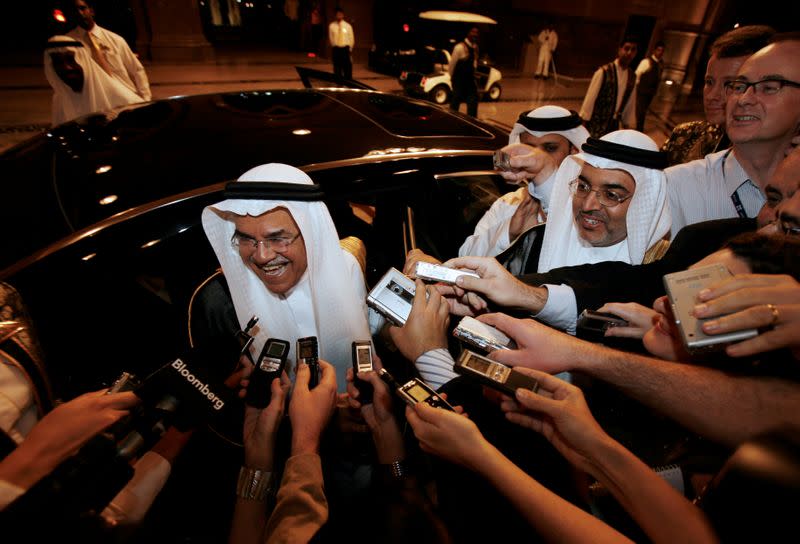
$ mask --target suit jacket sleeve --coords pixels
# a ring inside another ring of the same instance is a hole
[[[575,293],[578,313],[585,309],[595,310],[607,302],[636,302],[649,307],[656,298],[664,294],[663,279],[664,274],[682,270],[723,246],[725,241],[739,233],[753,231],[755,227],[755,220],[735,218],[709,221],[687,226],[679,232],[662,259],[645,265],[631,265],[617,261],[613,261],[554,269],[547,273],[523,275],[520,279],[526,283],[534,285],[563,283],[571,287]]]

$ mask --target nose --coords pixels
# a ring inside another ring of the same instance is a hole
[[[745,92],[740,95],[738,95],[737,100],[738,103],[753,103],[757,100],[756,95],[755,86],[749,86],[745,91]]]
[[[594,210],[598,210],[602,207],[599,202],[596,190],[591,190],[587,196],[583,198],[581,206],[581,210],[586,211]]]
[[[267,242],[262,240],[258,244],[255,249],[253,255],[253,260],[257,262],[262,262],[264,263],[274,259],[277,254]]]

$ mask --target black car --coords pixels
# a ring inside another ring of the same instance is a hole
[[[14,285],[25,299],[47,355],[47,368],[62,395],[69,396],[113,379],[122,370],[145,374],[179,352],[186,343],[186,311],[191,292],[219,266],[199,224],[202,208],[221,199],[224,184],[259,163],[282,162],[301,167],[320,185],[341,237],[356,235],[367,244],[367,281],[371,284],[392,265],[400,267],[412,243],[436,257],[452,257],[487,207],[507,187],[492,173],[491,152],[505,143],[507,135],[499,128],[408,98],[368,90],[323,89],[253,91],[174,98],[125,108],[112,114],[93,115],[57,127],[14,148],[0,157],[0,169],[4,182],[3,215],[8,226],[0,264],[0,279]]]

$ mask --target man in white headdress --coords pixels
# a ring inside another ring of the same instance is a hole
[[[141,98],[114,78],[103,71],[93,60],[83,44],[67,36],[53,36],[48,41],[44,55],[44,68],[46,77],[54,92],[52,103],[52,124],[56,125],[92,113],[105,111],[129,104],[141,102]]]
[[[550,211],[543,235],[538,233],[523,270],[545,272],[558,267],[609,261],[621,261],[633,264],[641,264],[648,249],[657,246],[670,232],[671,219],[667,197],[665,176],[666,156],[648,136],[633,130],[619,130],[606,135],[599,139],[589,138],[579,154],[567,157],[545,182],[554,183],[550,203]],[[490,298],[499,294],[495,292],[497,269],[508,275],[493,259],[468,256],[451,259],[445,265],[478,271],[479,278],[460,276],[458,286],[468,293],[465,302],[474,309],[485,310],[485,301],[469,297],[475,292]],[[574,333],[577,302],[573,290],[564,285],[545,285],[541,310],[533,317]],[[454,376],[449,355],[442,353],[435,361],[425,360],[425,371],[437,380],[433,385],[439,386]],[[524,304],[512,296],[494,302],[504,304]]]
[[[531,161],[550,161],[553,170],[557,169],[566,157],[579,151],[589,135],[577,113],[558,106],[548,105],[520,114],[509,136],[509,145],[501,150],[510,154],[513,170],[500,173],[510,181],[525,184],[521,188],[498,199],[479,221],[473,234],[465,240],[459,250],[459,255],[495,256],[506,250],[517,237],[543,220],[548,209],[552,184],[531,176],[525,171],[524,166]],[[526,146],[536,149],[533,153]]]
[[[370,339],[365,299],[366,292],[363,274],[355,258],[340,248],[337,232],[327,208],[319,199],[319,189],[305,173],[288,165],[273,163],[252,168],[227,188],[230,198],[204,209],[202,216],[203,227],[222,267],[229,294],[228,308],[210,308],[214,312],[229,312],[231,300],[236,317],[236,327],[244,329],[254,315],[260,319],[253,330],[255,354],[259,352],[269,338],[283,339],[290,343],[289,362],[295,361],[295,343],[298,338],[317,336],[320,357],[336,367],[338,390],[345,391],[345,371],[351,364],[351,345],[353,341]],[[265,190],[281,193],[286,197],[268,200],[258,195]],[[267,187],[257,182],[268,182]]]

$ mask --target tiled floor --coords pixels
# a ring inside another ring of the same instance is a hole
[[[269,50],[241,50],[237,51],[217,51],[215,60],[202,63],[172,64],[152,63],[145,66],[150,80],[154,100],[179,95],[225,91],[273,88],[301,88],[302,84],[294,69],[297,64],[323,70],[331,70],[327,59],[310,58],[303,53]],[[47,128],[50,120],[50,102],[52,94],[40,66],[0,66],[0,152]],[[484,102],[479,105],[479,118],[495,120],[510,126],[521,112],[550,102],[571,109],[579,109],[589,79],[562,77],[557,81],[534,80],[531,76],[504,71],[502,100],[496,103]],[[659,144],[663,142],[674,124],[685,120],[702,118],[702,108],[690,101],[688,106],[674,107],[680,101],[668,96],[664,99],[656,99],[644,128]],[[401,87],[395,78],[370,71],[365,64],[354,65],[354,77],[381,91],[401,93]]]

